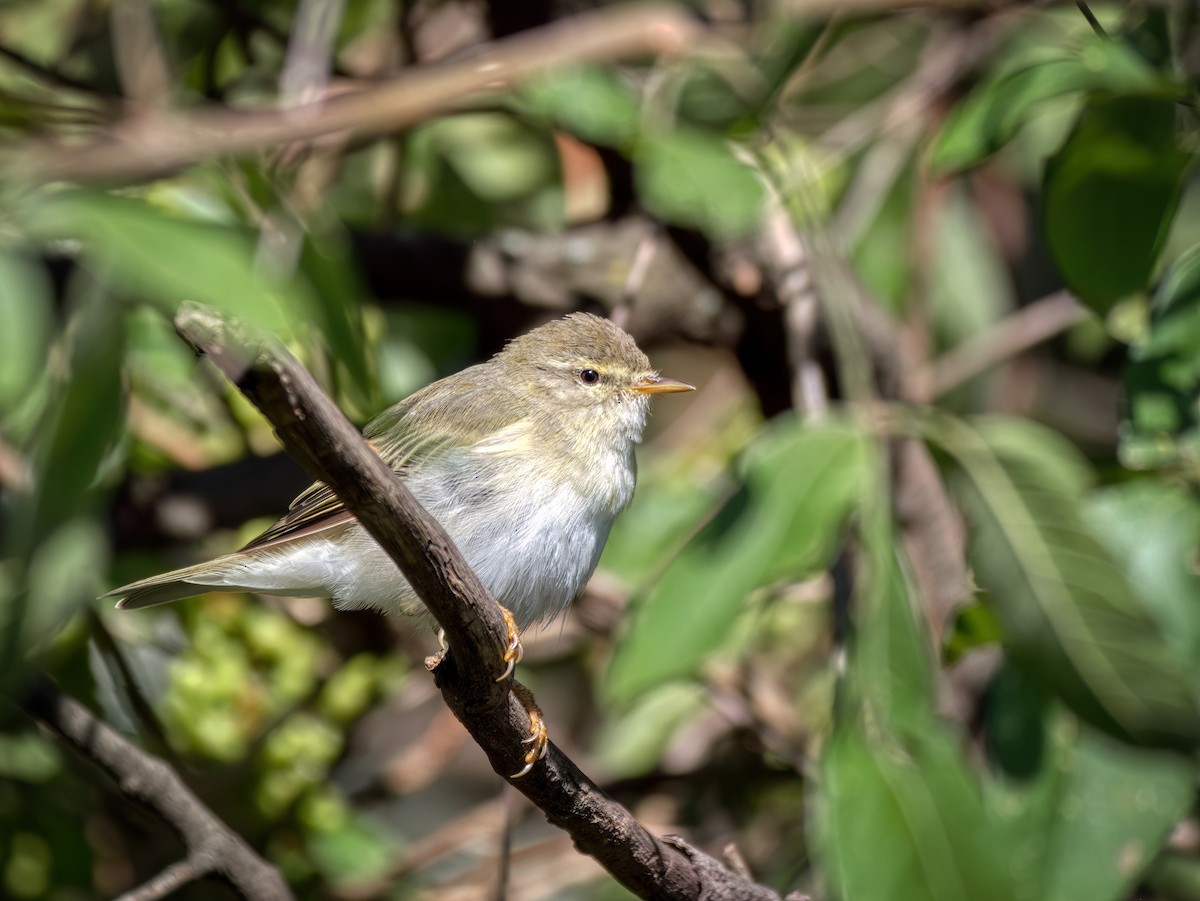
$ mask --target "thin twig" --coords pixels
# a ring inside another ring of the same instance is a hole
[[[1095,34],[1103,38],[1108,38],[1108,35],[1085,0],[1076,0],[1076,5],[1087,21],[1093,30]]]
[[[928,401],[938,398],[958,386],[1004,361],[1012,358],[1057,335],[1086,318],[1089,312],[1068,291],[1059,291],[1021,309],[995,324],[991,328],[964,341],[935,361],[914,378],[914,392],[917,400]]]
[[[66,88],[99,97],[108,102],[115,102],[118,98],[100,91],[88,84],[72,77],[56,69],[43,65],[22,53],[9,47],[0,45],[0,56],[7,59],[41,80]]]
[[[244,898],[254,901],[289,901],[294,897],[279,872],[255,853],[245,841],[219,820],[191,791],[170,766],[131,743],[78,702],[62,694],[49,680],[39,679],[21,704],[24,710],[90,762],[107,773],[126,797],[145,804],[179,833],[187,849],[187,857],[126,896],[124,901],[152,901],[176,890],[182,883],[211,875],[227,881]]]
[[[111,28],[114,59],[124,93],[140,113],[152,109],[165,109],[169,100],[169,72],[151,3],[146,0],[123,0],[111,8]]]
[[[620,299],[611,314],[612,321],[621,328],[627,328],[629,318],[632,314],[633,303],[641,291],[662,239],[662,222],[655,221],[650,229],[639,242],[629,269]]]
[[[394,560],[445,633],[452,651],[433,666],[436,682],[446,702],[486,754],[493,769],[501,776],[516,772],[523,765],[523,741],[529,734],[529,715],[509,684],[495,682],[495,669],[508,641],[498,605],[468,566],[446,532],[424,511],[397,477],[296,360],[281,347],[250,338],[242,330],[199,308],[188,308],[176,320],[177,329],[194,348],[210,357],[274,425],[283,446],[312,476],[333,487],[345,506]],[[746,880],[684,844],[651,835],[626,809],[611,799],[552,744],[547,755],[524,778],[511,782],[543,811],[550,822],[568,832],[579,849],[595,858],[624,886],[643,898],[778,901],[777,893]]]

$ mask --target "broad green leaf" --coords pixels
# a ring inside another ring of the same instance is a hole
[[[979,420],[974,425],[952,424],[940,437],[961,468],[955,480],[972,526],[971,554],[980,586],[995,610],[1014,662],[1060,697],[1085,720],[1123,738],[1155,745],[1191,748],[1200,738],[1200,720],[1187,667],[1131,586],[1125,572],[1088,529],[1081,508],[1079,464],[1073,452],[1037,435],[1037,428],[1001,420]]]
[[[29,588],[28,603],[22,631],[22,648],[35,648],[60,629],[74,613],[97,596],[102,590],[102,578],[108,564],[108,547],[106,537],[98,522],[88,516],[79,516],[61,525],[40,543],[33,556],[27,574]]]
[[[814,821],[814,842],[820,865],[833,897],[853,901],[896,901],[901,898],[932,901],[1012,901],[1008,864],[1009,847],[986,816],[978,787],[974,785],[955,740],[935,724],[901,738],[882,733],[861,722],[841,727],[828,743],[822,756]]]
[[[1012,284],[1007,265],[974,204],[960,186],[954,186],[948,191],[938,218],[933,252],[933,265],[929,277],[929,306],[938,337],[948,346],[952,346],[985,329],[1015,306]]]
[[[993,696],[993,703],[1009,709],[998,716],[1033,725],[1037,768],[1018,779],[1003,775],[987,783],[987,806],[997,820],[1008,848],[1014,901],[1073,901],[1080,898],[1109,901],[1127,898],[1177,822],[1190,809],[1195,777],[1187,759],[1171,753],[1128,747],[1081,724],[1058,705],[1045,705],[1020,692]],[[998,712],[989,710],[991,732]]]
[[[893,311],[902,310],[911,292],[911,282],[914,260],[909,248],[909,239],[915,212],[917,176],[911,168],[907,168],[897,179],[855,244],[852,257],[855,272],[873,296],[879,297]]]
[[[627,146],[636,134],[639,117],[639,99],[634,90],[619,79],[613,70],[594,66],[584,66],[554,73],[532,83],[520,92],[516,103],[530,113],[547,118],[586,141],[597,144],[619,147]]]
[[[33,468],[33,494],[20,497],[16,506],[12,536],[18,558],[23,557],[40,541],[94,501],[92,490],[103,463],[124,430],[121,366],[125,335],[123,316],[114,314],[114,302],[92,286],[88,288],[67,328],[66,371],[43,420],[30,452]]]
[[[1097,312],[1106,313],[1118,300],[1147,287],[1176,206],[1192,156],[1180,150],[1176,138],[1176,103],[1146,95],[1091,101],[1061,150],[1047,162],[1044,180],[1043,221],[1048,244],[1067,285]]]
[[[1200,247],[1195,247],[1182,256],[1168,269],[1154,297],[1148,336],[1130,350],[1130,362],[1124,375],[1128,399],[1127,418],[1121,430],[1121,457],[1126,466],[1137,469],[1189,463],[1194,469],[1200,462]]]
[[[605,546],[601,563],[602,569],[612,572],[626,584],[638,588],[658,572],[712,510],[719,505],[722,487],[718,484],[698,485],[691,479],[655,477],[653,473],[639,473],[638,489],[632,504],[617,520]]]
[[[1200,544],[1200,505],[1190,493],[1178,486],[1156,480],[1142,479],[1108,487],[1089,496],[1083,510],[1086,520],[1126,573],[1149,614],[1156,620],[1165,638],[1184,660],[1194,661],[1195,674],[1200,676],[1200,579],[1196,569],[1196,554]]]
[[[376,395],[377,380],[373,377],[366,350],[367,343],[360,313],[360,301],[366,294],[354,267],[349,248],[334,234],[315,235],[309,234],[305,238],[299,264],[313,291],[314,301],[323,325],[319,335],[334,362],[349,378],[350,394],[356,405],[366,412],[378,409],[382,403]]]
[[[826,564],[837,543],[843,523],[858,499],[872,462],[870,442],[862,432],[843,422],[804,426],[789,418],[775,423],[746,455],[742,488],[674,561],[635,612],[630,630],[619,645],[606,678],[606,694],[615,703],[625,703],[644,690],[665,681],[692,675],[723,642],[749,593],[786,577],[800,577]]]
[[[45,199],[34,216],[33,231],[44,238],[81,242],[82,253],[102,270],[114,287],[129,293],[173,315],[183,299],[201,302],[276,333],[284,333],[294,324],[312,319],[314,308],[308,287],[299,281],[275,282],[255,264],[252,236],[249,232],[180,218],[137,200],[92,191],[72,190]]]
[[[707,707],[704,689],[699,686],[682,683],[667,683],[639,696],[630,708],[615,714],[604,726],[593,750],[593,757],[609,777],[630,778],[646,774],[660,765],[666,745],[682,723]]]
[[[864,498],[858,514],[858,558],[866,565],[857,567],[853,577],[857,592],[842,706],[845,713],[898,732],[921,732],[934,721],[934,656],[928,630],[920,620],[913,601],[918,598],[906,571],[906,565],[897,538],[885,488],[874,473],[867,473],[863,485]]]
[[[0,253],[0,420],[22,398],[45,369],[52,327],[50,286],[44,272],[32,263],[14,255]]]
[[[727,141],[698,130],[681,128],[669,133],[645,135],[639,143],[635,157],[635,174],[640,198],[652,213],[673,224],[699,228],[715,236],[730,238],[747,235],[757,224],[763,197],[763,189],[753,171],[734,157]]]
[[[554,146],[548,136],[511,116],[493,113],[479,113],[445,118],[430,124],[426,131],[437,150],[476,196],[492,204],[503,204],[525,197],[557,180],[558,162]]]
[[[123,316],[112,314],[111,303],[94,288],[83,293],[68,327],[65,352],[65,378],[57,387],[29,451],[32,473],[32,490],[14,492],[4,537],[4,556],[11,559],[17,585],[0,602],[0,680],[9,675],[30,648],[83,601],[94,596],[98,576],[103,570],[104,537],[87,515],[96,502],[96,483],[105,461],[123,430],[121,360],[124,338]]]
[[[1002,850],[956,738],[935,716],[933,656],[927,630],[920,625],[884,493],[875,486],[862,506],[859,531],[862,565],[856,569],[854,582],[859,588],[838,726],[823,753],[814,826],[824,874],[835,895],[847,899],[999,899],[1009,897]]]
[[[997,75],[983,82],[963,101],[956,106],[939,133],[931,153],[931,166],[942,173],[968,168],[1010,142],[1027,122],[1042,111],[1050,101],[1086,92],[1105,91],[1117,94],[1167,92],[1171,87],[1160,74],[1127,45],[1113,40],[1095,38],[1088,41],[1076,52],[1058,54]]]

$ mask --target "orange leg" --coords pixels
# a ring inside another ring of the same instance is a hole
[[[516,665],[520,663],[523,658],[523,647],[520,640],[520,631],[513,615],[508,609],[501,605],[500,606],[507,630],[509,640],[509,644],[502,657],[502,661],[506,664],[505,669],[495,681],[499,682],[508,678],[513,674]]]
[[[525,766],[509,778],[515,779],[520,778],[528,774],[537,762],[545,757],[549,749],[548,729],[543,718],[542,713],[530,691],[520,683],[514,682],[513,691],[525,709],[530,719],[530,736],[521,742],[531,746],[524,756]]]

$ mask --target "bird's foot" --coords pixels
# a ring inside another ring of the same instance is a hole
[[[521,662],[524,653],[520,638],[520,630],[511,611],[500,604],[500,609],[502,613],[507,630],[509,643],[502,657],[505,668],[495,681],[500,682],[508,678],[513,674],[516,665]]]
[[[513,691],[529,716],[530,724],[529,737],[522,740],[522,744],[530,746],[524,757],[525,766],[509,778],[515,779],[521,778],[529,773],[537,762],[545,757],[549,749],[548,730],[540,710],[531,692],[519,683],[513,682]]]

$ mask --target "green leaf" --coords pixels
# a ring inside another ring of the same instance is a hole
[[[1194,469],[1200,462],[1200,245],[1186,252],[1168,269],[1154,297],[1148,336],[1132,349],[1124,378],[1128,397],[1127,418],[1121,429],[1121,461],[1131,468],[1140,469],[1189,463]]]
[[[747,235],[757,224],[763,197],[763,189],[753,171],[736,159],[726,141],[697,130],[682,128],[667,134],[646,135],[639,143],[635,159],[635,173],[639,196],[653,214],[673,224],[699,228],[714,236],[730,238]]]
[[[549,136],[509,115],[490,113],[478,113],[444,118],[431,123],[425,130],[439,152],[474,195],[492,204],[502,204],[524,198],[556,180],[558,163],[556,151]]]
[[[79,516],[61,525],[41,542],[35,552],[28,571],[29,596],[21,640],[23,649],[36,647],[59,630],[74,613],[97,596],[102,589],[102,578],[108,564],[108,545],[104,531],[94,519],[88,516]]]
[[[861,514],[860,545],[868,569],[856,572],[855,581],[860,587],[854,619],[854,632],[850,647],[850,663],[844,684],[844,709],[877,724],[884,724],[899,731],[922,732],[934,719],[934,657],[928,630],[919,619],[912,603],[916,595],[908,577],[892,525],[890,511],[879,499],[884,495],[876,479]]]
[[[786,577],[800,577],[827,564],[839,538],[842,524],[858,500],[872,461],[870,442],[862,432],[847,423],[834,422],[805,426],[790,418],[777,422],[751,449],[745,458],[742,490],[720,510],[713,521],[674,560],[637,611],[628,634],[619,645],[606,677],[605,694],[615,703],[625,703],[656,684],[694,674],[709,654],[721,646],[749,593]]]
[[[1154,860],[1172,828],[1191,806],[1195,771],[1186,758],[1165,752],[1131,748],[1083,726],[1058,705],[1030,707],[1030,698],[1012,694],[993,698],[1011,711],[1000,716],[1033,725],[1039,740],[1036,771],[1020,779],[1002,777],[987,783],[987,799],[1009,848],[1010,871],[1014,878],[1013,901],[1073,901],[1080,898],[1110,901],[1129,897],[1147,865]]]
[[[935,725],[902,738],[884,736],[858,723],[839,728],[822,754],[814,837],[819,863],[836,896],[851,901],[895,901],[900,898],[931,901],[1012,901],[1007,847],[985,814],[979,791],[966,768],[955,739]]]
[[[1200,544],[1200,506],[1189,492],[1175,485],[1148,478],[1104,488],[1088,497],[1083,510],[1086,520],[1127,574],[1148,612],[1157,622],[1165,638],[1184,660],[1200,661],[1200,606],[1195,602],[1200,596],[1200,577],[1196,570],[1196,554]]]
[[[667,683],[641,695],[628,710],[621,711],[605,724],[593,748],[593,757],[608,776],[626,779],[648,774],[661,764],[664,750],[675,731],[685,722],[707,708],[707,701],[703,687],[683,683]]]
[[[1031,424],[979,419],[974,426],[953,423],[940,437],[961,468],[954,481],[972,524],[972,557],[978,580],[1004,629],[1005,645],[1018,665],[1066,701],[1082,718],[1122,738],[1156,745],[1190,748],[1200,739],[1200,720],[1187,667],[1132,588],[1124,571],[1086,526],[1081,507],[1081,465],[1074,452]]]
[[[276,333],[286,332],[293,324],[313,319],[313,304],[306,284],[296,280],[281,282],[271,279],[255,262],[252,235],[247,231],[184,219],[137,200],[92,191],[74,190],[57,194],[44,201],[34,215],[33,230],[44,238],[82,242],[83,255],[99,266],[115,286],[173,315],[183,299],[205,303],[240,319]]]
[[[929,275],[929,305],[937,335],[948,346],[952,346],[978,333],[1014,308],[1015,301],[1006,263],[974,203],[968,198],[964,185],[952,185],[948,191],[937,223],[932,270]]]
[[[66,377],[49,406],[45,420],[41,423],[31,453],[34,493],[20,498],[15,515],[16,556],[24,558],[37,543],[96,500],[92,491],[102,465],[124,430],[121,367],[125,336],[123,316],[114,314],[112,300],[91,287],[72,318],[67,331]]]
[[[1088,40],[1077,52],[1058,54],[997,75],[985,81],[952,111],[935,141],[931,155],[931,165],[938,172],[947,173],[973,166],[1011,141],[1029,120],[1044,110],[1050,101],[1086,92],[1106,91],[1115,94],[1169,92],[1173,87],[1131,48],[1121,42],[1098,38]]]
[[[583,66],[555,73],[530,84],[518,95],[517,102],[527,113],[547,118],[586,141],[597,144],[618,147],[628,146],[636,133],[639,119],[639,99],[634,90],[622,82],[611,69],[592,66]]]
[[[7,411],[25,396],[45,368],[52,326],[50,286],[43,270],[16,255],[0,254],[0,411]]]
[[[670,478],[639,472],[637,493],[631,505],[617,520],[605,546],[601,566],[606,571],[611,571],[626,584],[639,587],[662,569],[671,556],[711,511],[720,504],[721,486],[715,484],[697,485],[695,478]]]
[[[1176,139],[1176,110],[1173,101],[1146,96],[1091,101],[1061,150],[1047,162],[1044,180],[1043,221],[1048,244],[1067,285],[1097,312],[1106,313],[1118,300],[1147,287],[1182,189],[1183,177],[1193,157],[1179,149]]]
[[[349,377],[355,404],[365,410],[376,410],[382,404],[376,395],[377,381],[373,376],[366,351],[367,344],[360,312],[360,301],[367,294],[360,281],[349,249],[337,234],[315,235],[310,233],[305,236],[299,266],[313,290],[314,302],[323,326],[319,332],[328,352]]]

